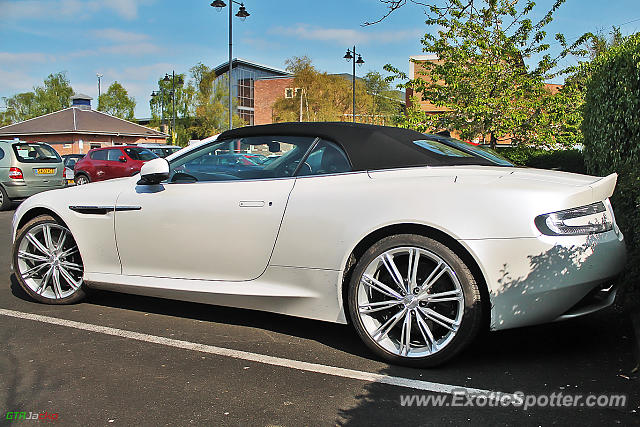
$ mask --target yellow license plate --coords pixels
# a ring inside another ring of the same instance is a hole
[[[39,175],[50,175],[55,173],[55,169],[53,168],[40,168],[36,169],[36,174]]]

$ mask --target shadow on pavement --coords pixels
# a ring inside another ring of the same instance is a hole
[[[210,305],[151,297],[98,290],[90,290],[85,302],[93,305],[123,309],[134,311],[216,323],[265,329],[274,332],[317,341],[337,349],[352,354],[372,358],[365,347],[360,341],[350,326],[287,316],[278,314],[244,309]],[[26,301],[33,302],[31,298],[23,291],[13,273],[11,279],[11,289],[14,296]]]

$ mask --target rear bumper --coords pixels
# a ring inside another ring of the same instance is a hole
[[[611,288],[605,295],[598,292],[599,287],[606,289],[613,285],[617,276],[622,270],[626,261],[626,251],[623,237],[616,227],[615,231],[585,236],[541,236],[537,238],[470,240],[462,241],[473,253],[483,271],[488,287],[491,305],[491,329],[498,330],[549,322],[587,314],[610,305],[615,297],[615,289]],[[605,297],[592,300],[587,298],[591,292]]]
[[[62,188],[65,188],[65,181],[61,179],[54,182],[56,183],[48,186],[38,186],[28,185],[23,181],[17,181],[1,182],[11,200],[18,201],[25,199],[33,195],[44,191]]]

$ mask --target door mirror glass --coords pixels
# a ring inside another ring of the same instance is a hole
[[[138,182],[139,185],[155,185],[165,180],[169,177],[169,163],[163,158],[156,158],[145,163],[141,168],[140,175],[141,173],[141,178]]]

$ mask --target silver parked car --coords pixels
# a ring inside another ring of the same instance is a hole
[[[47,190],[61,188],[65,186],[63,174],[64,170],[63,161],[56,151],[49,145],[41,143],[34,143],[15,140],[0,140],[0,210],[8,210],[14,201],[21,201],[32,195]]]

